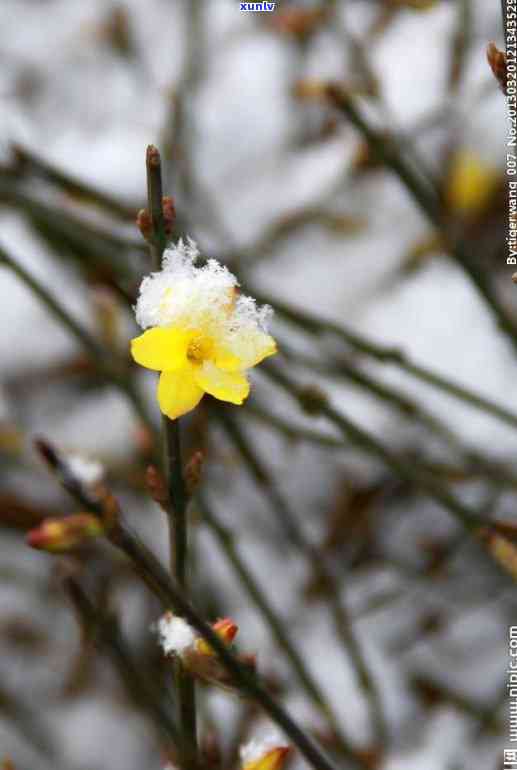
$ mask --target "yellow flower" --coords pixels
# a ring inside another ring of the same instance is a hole
[[[474,215],[484,210],[492,197],[499,181],[499,172],[485,163],[471,150],[461,149],[454,155],[449,172],[446,187],[446,196],[450,209],[465,217]]]
[[[242,770],[281,770],[290,751],[290,747],[282,744],[281,740],[276,735],[270,735],[260,739],[253,739],[246,745],[241,748],[241,764]]]
[[[268,356],[276,353],[276,342],[264,329],[270,308],[258,308],[252,298],[240,296],[235,298],[236,278],[214,260],[199,268],[193,265],[199,253],[191,240],[186,247],[181,241],[177,246],[165,252],[163,270],[144,279],[136,308],[137,320],[144,327],[153,326],[131,342],[131,353],[137,364],[161,372],[157,393],[160,410],[172,420],[192,410],[206,393],[218,399],[239,405],[248,397],[250,388],[246,372]]]
[[[255,356],[239,358],[219,344],[218,340],[203,330],[154,327],[131,341],[131,353],[136,362],[147,368],[161,371],[157,393],[160,410],[173,420],[196,407],[204,394],[208,393],[218,399],[241,405],[249,394],[250,387],[245,371],[254,366],[266,357],[276,352],[276,344],[270,336],[260,332],[256,341],[257,351]]]
[[[285,746],[280,746],[272,749],[258,759],[243,766],[243,770],[280,770],[289,752],[289,748]]]

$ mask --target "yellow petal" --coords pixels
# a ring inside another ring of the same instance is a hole
[[[289,748],[285,746],[280,746],[269,751],[258,759],[244,765],[244,770],[278,770],[282,767],[289,752]]]
[[[452,161],[447,181],[446,194],[449,206],[452,210],[464,215],[475,214],[485,209],[497,188],[499,177],[498,171],[484,163],[474,152],[462,149],[457,152]]]
[[[203,365],[195,370],[195,378],[197,383],[204,391],[221,400],[240,405],[245,400],[249,393],[250,386],[244,373],[240,372],[230,372],[221,370],[210,361],[206,361]]]
[[[195,408],[203,396],[203,390],[196,382],[194,378],[194,366],[187,366],[176,372],[168,371],[162,372],[159,380],[157,393],[159,405],[162,412],[170,418],[175,419]]]
[[[131,341],[131,353],[135,361],[139,364],[150,369],[161,371],[166,370],[177,370],[184,366],[187,360],[187,350],[189,342],[192,336],[191,332],[174,328],[156,327],[146,331]]]
[[[277,350],[276,342],[273,337],[259,330],[252,332],[247,331],[237,338],[231,347],[219,347],[215,357],[215,364],[220,368],[229,372],[251,368],[267,357],[276,354]]]

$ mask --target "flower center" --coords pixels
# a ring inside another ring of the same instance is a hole
[[[213,342],[205,337],[198,336],[191,340],[187,349],[187,358],[191,363],[200,364],[208,358],[210,357],[213,349]]]

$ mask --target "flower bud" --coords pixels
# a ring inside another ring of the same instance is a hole
[[[201,476],[202,468],[204,460],[204,456],[202,452],[198,450],[192,456],[186,465],[185,470],[185,482],[188,494],[192,495],[199,483]]]
[[[281,770],[291,748],[283,744],[280,739],[275,736],[267,736],[261,740],[255,739],[251,741],[241,749],[241,761],[243,770]]]
[[[195,677],[228,690],[233,690],[233,682],[225,667],[221,663],[216,653],[206,641],[182,618],[168,611],[161,617],[156,625],[160,644],[166,655],[171,655],[179,658],[186,669]],[[225,643],[231,644],[238,631],[237,625],[228,617],[217,622],[211,627]],[[257,661],[254,655],[239,656],[240,662],[253,670]]]
[[[212,629],[226,644],[230,645],[238,632],[238,627],[231,618],[224,618],[212,625]],[[215,653],[208,643],[202,638],[197,640],[196,648],[199,653],[203,655],[215,655]]]
[[[136,223],[138,228],[143,236],[144,240],[149,241],[152,239],[153,230],[152,221],[149,211],[146,209],[142,209],[137,213]]]
[[[104,534],[104,527],[101,521],[97,516],[87,513],[79,513],[64,518],[44,519],[37,528],[29,531],[26,538],[29,546],[38,549],[53,552],[60,552],[70,550],[83,544],[89,540]]]
[[[145,480],[147,488],[153,500],[166,510],[169,499],[168,491],[164,479],[162,475],[156,466],[151,465],[146,469]]]
[[[176,215],[175,207],[173,198],[170,196],[164,196],[162,199],[162,207],[164,223],[165,233],[168,238],[172,236]]]
[[[507,88],[507,61],[506,54],[498,49],[496,45],[492,42],[489,42],[487,49],[487,59],[492,71],[498,82],[502,91],[506,96]]]
[[[480,533],[482,538],[486,543],[488,549],[495,560],[513,579],[517,581],[517,548],[515,544],[511,542],[505,537],[489,529],[486,529]]]

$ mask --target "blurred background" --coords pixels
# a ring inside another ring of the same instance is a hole
[[[506,261],[506,102],[485,58],[489,40],[503,48],[501,8],[483,0],[356,0],[277,3],[274,13],[242,13],[236,0],[89,0],[2,0],[0,12],[0,307],[0,477],[0,757],[18,770],[159,770],[169,759],[148,714],[94,643],[91,629],[76,616],[62,588],[60,559],[28,548],[24,534],[45,518],[79,511],[33,450],[33,438],[44,435],[92,479],[104,474],[131,525],[165,564],[167,557],[166,519],[145,488],[144,475],[153,453],[153,436],[118,381],[105,377],[55,309],[54,299],[102,345],[106,359],[119,357],[158,429],[153,374],[130,366],[127,341],[137,333],[131,306],[151,260],[134,218],[146,199],[145,148],[154,142],[163,154],[165,192],[174,196],[177,214],[174,238],[191,235],[205,256],[216,256],[233,270],[248,292],[273,305],[280,356],[254,374],[252,396],[243,408],[224,408],[208,398],[183,423],[185,456],[200,448],[205,457],[201,487],[207,511],[192,505],[194,601],[207,619],[231,615],[239,625],[239,649],[258,652],[259,669],[291,713],[324,745],[340,766],[377,770],[453,770],[502,767],[502,749],[508,746],[508,627],[516,622],[514,514],[517,485],[516,298]],[[165,699],[171,676],[150,627],[163,610],[118,552],[101,542],[77,550],[66,563],[97,603],[113,612],[140,671]],[[199,708],[206,767],[236,767],[238,744],[269,724],[252,703],[200,685]],[[473,532],[461,522],[464,509],[493,525]],[[318,693],[328,700],[333,718],[318,703]],[[291,767],[306,766],[295,752]],[[355,759],[343,758],[343,742]]]

